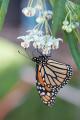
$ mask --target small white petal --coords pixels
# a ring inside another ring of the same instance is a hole
[[[36,11],[35,12],[35,8],[30,7],[26,7],[22,9],[22,13],[26,16],[29,17],[34,16]]]
[[[64,30],[68,29],[68,25],[63,25],[62,28]]]
[[[24,35],[26,36],[21,36],[16,39],[21,39],[25,41],[27,41],[29,37],[29,35]]]
[[[35,7],[36,9],[40,10],[44,9],[43,8],[41,4],[37,4]]]
[[[66,25],[64,26],[69,25],[69,21],[68,20],[64,20],[66,21],[63,21],[63,25]]]
[[[29,43],[25,42],[21,42],[21,46],[24,48],[28,48],[29,47]]]
[[[34,49],[35,48],[37,48],[37,45],[35,41],[33,44]]]
[[[45,18],[41,16],[37,18],[36,20],[37,24],[38,22],[39,24],[44,23],[45,19]]]
[[[50,10],[46,10],[48,11],[44,11],[44,15],[47,19],[48,20],[52,19],[53,12]]]
[[[63,39],[59,38],[55,39],[58,41],[62,41],[63,43]]]
[[[46,55],[50,53],[51,47],[45,46],[42,50],[43,54],[47,54]]]
[[[70,24],[66,30],[68,33],[72,32],[72,29]]]
[[[72,23],[71,26],[72,29],[75,29],[76,28],[75,24]]]

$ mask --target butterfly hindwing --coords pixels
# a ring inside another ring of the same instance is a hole
[[[37,90],[40,96],[42,101],[43,101],[43,103],[49,106],[51,106],[55,103],[55,99],[58,92],[56,88],[56,87],[51,90],[52,91],[47,91],[44,86],[43,86],[38,82],[36,83],[37,89]]]

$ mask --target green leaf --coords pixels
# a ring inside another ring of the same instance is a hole
[[[53,8],[54,6],[54,4],[55,0],[49,0],[50,3]]]
[[[5,17],[7,12],[8,6],[10,0],[2,0],[1,6],[0,9],[0,30],[1,30],[4,23]]]
[[[77,38],[73,32],[69,34],[65,32],[64,35],[65,33],[65,37],[69,46],[71,53],[76,64],[78,68],[79,70],[80,68],[80,50],[78,48],[78,42]]]
[[[53,36],[55,36],[59,28],[61,27],[63,19],[64,19],[65,15],[64,16],[65,10],[65,6],[66,0],[55,0],[54,4],[54,8],[53,13],[54,11],[53,20],[53,27],[52,25]]]

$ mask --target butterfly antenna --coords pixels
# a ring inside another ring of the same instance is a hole
[[[22,52],[18,50],[18,53],[26,58],[28,57],[22,53]]]
[[[31,60],[32,58],[29,54],[28,50],[27,50],[26,49],[25,47],[25,51],[27,51],[27,53],[28,56]]]
[[[18,49],[18,53],[26,58],[32,61],[32,59],[30,57],[28,58],[29,55],[27,56],[20,51]],[[31,59],[29,59],[29,58],[30,58]]]
[[[30,60],[34,63],[35,62],[31,59],[30,59],[20,51],[18,49],[18,53],[26,58]],[[38,63],[35,64],[40,65]]]

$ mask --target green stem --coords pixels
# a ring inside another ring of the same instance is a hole
[[[74,33],[69,33],[71,34],[65,33],[65,37],[67,40],[67,42],[69,46],[71,53],[76,64],[78,68],[79,70],[80,68],[80,50],[78,48],[78,42],[76,36],[75,37]]]
[[[7,12],[8,6],[10,0],[2,0],[2,1],[0,9],[0,29],[1,31],[4,21],[5,17]]]
[[[80,44],[80,34],[79,29],[78,31],[77,29],[73,31],[77,38]]]

